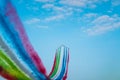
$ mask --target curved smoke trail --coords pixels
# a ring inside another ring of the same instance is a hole
[[[16,11],[10,0],[0,0],[0,47],[1,45],[0,52],[0,75],[9,80],[50,80],[48,79],[55,80],[66,80],[68,71],[69,55],[69,50],[67,47],[63,46],[57,49],[55,57],[53,66],[51,71],[49,75],[46,74],[46,70],[41,60],[38,55],[38,54],[34,49],[31,44],[28,38],[24,29],[24,27],[18,16]]]
[[[25,68],[24,64],[23,66],[22,64],[19,60],[18,58],[17,60],[17,58],[14,54],[6,44],[3,40],[1,36],[0,37],[0,46],[2,50],[5,50],[3,51],[7,54],[6,55],[10,56],[8,57],[11,58],[14,62],[15,64],[19,66],[19,68],[27,74],[28,74],[31,79],[34,80],[35,80],[35,79],[31,72],[26,68]]]

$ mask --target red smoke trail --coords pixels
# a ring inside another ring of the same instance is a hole
[[[56,54],[55,56],[53,66],[51,72],[49,74],[49,78],[50,76],[53,72],[55,67],[56,61]]]

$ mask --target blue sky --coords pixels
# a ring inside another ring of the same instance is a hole
[[[42,60],[46,68],[48,73],[49,73],[51,69],[53,64],[53,60],[55,53],[56,49],[61,45],[63,44],[70,48],[70,59],[68,76],[68,80],[120,80],[120,27],[120,0],[12,0],[13,3],[16,8],[19,15],[23,23],[30,40],[33,46],[38,53]]]

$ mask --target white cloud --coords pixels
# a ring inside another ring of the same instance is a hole
[[[37,2],[54,2],[54,0],[34,0]]]
[[[45,4],[41,7],[48,10],[52,10],[52,15],[53,15],[55,16],[51,16],[44,19],[44,21],[56,21],[62,19],[66,18],[65,17],[65,16],[69,16],[72,15],[73,11],[73,8],[69,7],[61,6],[57,6],[53,4],[48,3],[46,4]]]
[[[55,11],[64,12],[65,11],[64,7],[55,6],[54,4],[46,4],[42,6],[42,8],[47,9],[51,9]]]
[[[28,26],[31,26],[36,28],[47,29],[49,27],[47,26],[39,24],[42,22],[39,18],[33,18],[29,20],[24,21],[26,22],[24,23]]]
[[[62,19],[64,18],[64,15],[55,15],[57,16],[52,16],[45,19],[45,21],[52,21]]]
[[[65,11],[64,7],[60,7],[54,6],[54,10],[59,11],[64,11],[65,13]]]
[[[58,21],[58,20],[65,19],[67,17],[73,14],[73,11],[70,8],[66,9],[66,11],[65,11],[61,9],[61,10],[60,9],[58,10],[58,7],[57,10],[55,11],[54,16],[51,16],[44,19],[44,21]],[[57,10],[58,10],[58,11]]]
[[[65,4],[72,6],[77,6],[78,7],[85,6],[86,1],[82,0],[61,0],[60,3]]]
[[[97,17],[97,14],[95,13],[87,13],[89,14],[85,14],[84,17],[89,18]]]
[[[109,1],[107,0],[61,0],[60,3],[63,4],[76,7],[89,7],[93,8],[96,7],[96,3],[99,3]]]
[[[24,22],[27,24],[32,24],[39,23],[41,20],[38,18],[33,18]]]
[[[120,17],[116,15],[111,16],[105,15],[101,15],[103,16],[99,16],[94,19],[95,20],[90,21],[88,25],[86,26],[88,26],[85,30],[84,28],[84,32],[85,32],[89,35],[96,35],[101,34],[114,30],[118,28],[120,28]]]
[[[48,29],[48,26],[44,26],[38,25],[35,27],[43,29]]]
[[[73,11],[73,8],[72,7],[62,6],[57,6],[53,4],[47,3],[49,4],[45,4],[41,7],[47,10],[51,10],[51,14],[56,16],[52,16],[45,19],[45,21],[50,21],[62,19],[66,16],[68,16],[72,15]]]
[[[80,14],[83,10],[81,9],[84,7],[95,8],[98,2],[99,3],[100,3],[108,1],[109,0],[61,0],[55,3],[47,3],[42,6],[42,8],[46,9],[47,10],[51,10],[51,14],[54,15],[52,14],[62,16],[60,15],[64,16],[62,15],[66,16],[68,13],[69,16],[73,14],[74,13],[79,12]],[[49,21],[56,20],[57,19],[56,16],[53,16],[48,19],[46,20]],[[45,2],[49,1],[47,0],[43,1]],[[58,17],[59,19],[62,17]],[[62,6],[59,6],[61,5],[62,3]],[[58,5],[59,3],[60,5]]]
[[[41,7],[43,8],[47,8],[45,9],[49,8],[53,8],[55,6],[52,4],[46,4]]]
[[[86,25],[90,23],[92,22],[90,21],[92,21],[99,15],[96,13],[89,13],[82,15],[82,17],[78,18],[78,22],[82,22],[86,24]]]
[[[112,5],[115,6],[116,6],[120,5],[120,0],[110,0],[112,1]]]
[[[32,18],[28,20],[27,19],[24,23],[28,25],[37,25],[43,22],[44,22],[57,21],[65,18],[65,16],[67,16],[71,14],[72,13],[65,13],[67,14],[62,14],[58,15],[50,16],[43,19],[42,20],[38,18]],[[40,27],[41,27],[41,26],[40,25]]]

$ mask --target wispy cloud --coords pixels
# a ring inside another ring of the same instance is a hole
[[[41,7],[43,8],[53,8],[54,6],[54,4],[46,4]]]
[[[35,27],[42,29],[48,29],[50,27],[46,26],[38,25]]]
[[[90,13],[83,15],[88,18],[92,18],[97,16],[97,14],[95,13]]]
[[[34,0],[37,2],[43,2],[42,8],[46,11],[48,10],[49,11],[49,15],[52,15],[50,16],[46,16],[48,17],[44,20],[46,21],[50,21],[62,19],[65,17],[63,16],[73,16],[71,15],[77,13],[75,12],[82,13],[83,12],[83,8],[95,8],[97,5],[98,4],[109,1],[107,0],[58,0],[60,1],[52,0]],[[39,8],[34,8],[37,9]],[[54,15],[56,16],[51,16]]]
[[[89,26],[83,30],[85,31],[84,32],[88,34],[89,35],[95,35],[102,34],[107,32],[112,31],[118,28],[120,28],[120,17],[116,15],[111,16],[105,15],[101,15],[103,16],[99,16],[92,20],[92,22],[91,20],[87,26]]]
[[[25,21],[25,24],[29,25],[33,25],[34,23],[34,25],[39,24],[43,22],[44,22],[57,21],[65,18],[65,15],[70,15],[68,14],[59,14],[61,15],[56,15],[47,17],[43,19],[36,18],[32,18]]]
[[[107,0],[61,0],[60,3],[63,4],[76,7],[96,7],[96,3],[99,3],[109,1]]]
[[[54,4],[46,4],[42,6],[42,8],[47,9],[51,9],[56,12],[59,13],[57,12],[61,13],[59,12],[65,12],[66,10],[65,11],[64,7],[55,6]]]
[[[111,0],[111,2],[113,6],[117,6],[120,5],[120,0]]]
[[[56,0],[34,0],[37,2],[54,2]]]
[[[51,10],[49,9],[53,10],[53,12],[57,14],[62,14],[60,13],[64,14],[69,12],[73,12],[72,11],[73,8],[64,6],[57,6],[53,4],[48,4],[50,3],[43,5],[42,8],[47,9]]]
[[[46,20],[48,21],[52,21],[58,19],[62,19],[64,15],[65,16],[68,16],[69,15],[70,16],[75,13],[78,12],[80,13],[84,10],[81,8],[95,8],[96,7],[98,3],[106,2],[109,0],[63,0],[55,1],[53,0],[51,1],[54,3],[49,3],[47,2],[52,0],[49,0],[44,0],[46,1],[42,0],[37,0],[39,1],[43,1],[47,3],[43,5],[42,8],[48,10],[50,10],[52,14],[56,15],[58,16],[54,16],[48,17],[50,18]],[[68,15],[66,15],[67,13]]]
[[[45,9],[43,11],[44,13],[42,18],[43,18],[42,20],[37,18],[33,18],[29,20],[26,21],[27,24],[38,24],[42,21],[43,22],[58,21],[61,20],[61,21],[66,18],[67,19],[68,17],[75,18],[75,19],[77,23],[78,18],[81,18],[81,22],[84,22],[85,26],[84,31],[85,32],[89,35],[103,34],[104,33],[108,32],[117,28],[119,28],[120,24],[120,17],[117,15],[112,15],[112,10],[111,13],[112,16],[108,15],[103,15],[102,16],[103,12],[94,11],[97,13],[91,13],[85,14],[87,13],[83,11],[86,9],[91,8],[93,8],[89,10],[93,10],[97,9],[98,4],[102,4],[108,1],[109,1],[108,3],[114,6],[116,6],[120,4],[119,0],[110,0],[112,1],[106,0],[57,0],[59,1],[53,0],[36,0],[34,1],[39,2],[41,3],[42,1],[42,5],[40,7],[41,9]],[[34,8],[34,10],[38,10],[39,8]],[[49,14],[47,13],[45,12],[49,12]],[[111,9],[111,6],[110,7]]]
[[[55,15],[57,16],[52,16],[45,19],[45,21],[50,21],[59,20],[64,18],[64,15]]]
[[[25,21],[25,23],[27,26],[31,26],[37,28],[44,29],[48,29],[48,26],[39,24],[42,22],[39,18],[32,18],[30,19]]]
[[[53,4],[49,3],[47,4],[45,4],[41,7],[44,9],[51,10],[52,12],[52,16],[50,16],[44,19],[44,21],[57,21],[63,19],[67,16],[68,16],[72,15],[73,11],[74,10],[70,7],[62,6],[57,6]],[[54,16],[53,17],[53,15],[54,15]]]
[[[33,18],[24,22],[27,24],[35,24],[40,22],[41,20],[38,18]]]

